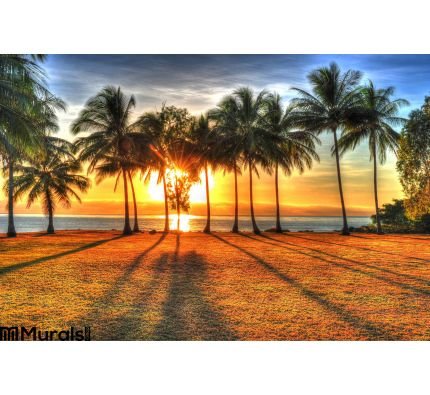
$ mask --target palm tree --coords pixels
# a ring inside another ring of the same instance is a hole
[[[167,192],[166,167],[165,158],[167,156],[166,151],[166,137],[164,111],[164,104],[161,111],[162,112],[145,112],[135,124],[140,127],[141,134],[149,139],[149,145],[152,149],[152,154],[147,157],[148,161],[147,170],[145,181],[147,182],[154,171],[158,173],[157,183],[163,182],[165,220],[164,232],[169,232],[170,228],[169,221],[169,208]]]
[[[216,137],[215,130],[211,128],[209,117],[202,114],[194,126],[192,131],[194,142],[198,148],[201,165],[204,170],[205,176],[206,204],[207,208],[207,218],[205,227],[203,231],[205,233],[211,233],[211,213],[210,202],[209,179],[208,165],[210,164],[213,171],[217,166],[217,162]]]
[[[216,135],[216,144],[213,150],[215,154],[218,165],[223,167],[224,171],[233,171],[234,175],[234,197],[235,201],[234,212],[234,221],[232,229],[233,233],[239,233],[238,196],[238,189],[237,174],[241,174],[242,154],[242,138],[238,130],[238,109],[236,101],[232,96],[227,96],[219,103],[217,107],[209,111],[208,117],[215,122],[213,129]]]
[[[6,125],[10,130],[13,126],[15,136],[20,137],[25,140],[32,132],[32,122],[28,115],[28,110],[33,108],[38,105],[38,100],[40,96],[45,97],[50,95],[46,87],[45,74],[36,61],[42,61],[46,58],[41,55],[10,55],[0,54],[0,127],[3,129]]]
[[[3,158],[5,174],[8,174],[8,226],[7,237],[16,237],[16,232],[14,224],[13,189],[13,178],[14,164],[18,161],[20,156],[36,155],[44,147],[39,143],[43,137],[44,129],[55,129],[56,125],[55,109],[64,109],[64,103],[49,92],[45,87],[44,75],[43,71],[35,61],[43,61],[45,57],[41,55],[0,55],[0,153]]]
[[[99,180],[101,180],[103,166],[97,166],[108,158],[115,158],[122,174],[124,193],[124,224],[123,235],[132,235],[129,218],[127,168],[133,157],[133,149],[132,126],[130,122],[131,112],[135,105],[134,96],[125,96],[119,87],[107,86],[96,95],[88,100],[84,108],[79,115],[78,119],[73,122],[71,130],[74,135],[84,132],[93,132],[87,136],[78,138],[75,143],[76,149],[80,152],[79,156],[80,160],[89,162],[88,172],[100,171]]]
[[[265,130],[262,122],[265,105],[268,94],[264,91],[255,96],[254,92],[249,87],[243,87],[234,91],[231,98],[234,102],[237,126],[244,163],[249,172],[250,204],[250,209],[253,231],[256,235],[261,233],[257,225],[255,218],[253,200],[253,172],[259,175],[257,165],[268,167],[270,162],[265,151],[267,145],[272,143],[272,135]]]
[[[275,170],[275,185],[276,207],[276,232],[281,233],[282,229],[280,219],[279,188],[279,166],[283,169],[286,175],[291,175],[293,169],[297,169],[301,174],[306,168],[311,169],[313,160],[320,160],[315,150],[315,144],[320,141],[311,133],[291,130],[290,108],[283,112],[280,94],[274,93],[268,95],[266,105],[266,110],[264,118],[264,126],[268,132],[272,134],[275,138],[271,139],[276,142],[268,154],[271,156]]]
[[[140,232],[140,231],[138,223],[137,202],[133,180],[133,172],[130,170],[127,171],[127,172],[129,179],[132,192],[133,205],[134,211],[134,221],[133,232],[138,233],[136,232]]]
[[[314,70],[308,75],[308,79],[312,87],[312,94],[297,88],[292,88],[297,92],[299,97],[292,100],[291,120],[293,125],[305,131],[319,134],[327,131],[332,133],[334,141],[333,152],[335,156],[336,162],[338,184],[343,218],[343,224],[342,235],[349,235],[349,231],[343,193],[340,164],[337,132],[346,128],[351,114],[357,112],[360,107],[360,97],[358,85],[362,76],[361,72],[352,70],[342,73],[336,63],[331,63],[329,67],[324,67]]]
[[[49,218],[47,233],[52,235],[54,231],[53,216],[58,202],[67,209],[71,206],[71,198],[73,197],[80,202],[80,198],[75,189],[84,193],[89,187],[89,180],[85,177],[77,174],[81,169],[81,164],[70,153],[68,158],[60,154],[50,151],[48,155],[44,155],[41,159],[32,159],[28,165],[17,165],[16,169],[19,175],[14,177],[14,195],[15,201],[27,193],[27,209],[37,200],[41,199],[43,210]]]
[[[129,201],[128,194],[128,183],[130,183],[132,194],[134,213],[134,219],[133,232],[137,233],[140,232],[138,222],[137,201],[134,187],[133,178],[135,173],[134,160],[122,160],[118,157],[105,155],[104,157],[100,158],[98,164],[95,168],[96,176],[96,184],[98,184],[108,177],[115,177],[114,192],[116,192],[121,179],[126,187],[124,187],[125,195],[125,201]],[[128,204],[126,207],[126,218],[130,216]]]
[[[379,213],[377,182],[377,160],[382,164],[386,161],[386,151],[396,152],[400,135],[392,128],[403,124],[406,120],[398,116],[399,109],[403,106],[409,103],[405,100],[401,99],[391,100],[391,97],[394,93],[394,88],[390,87],[385,89],[376,89],[370,80],[368,85],[362,88],[361,92],[362,106],[362,111],[351,118],[349,128],[345,130],[339,141],[339,147],[341,155],[348,150],[354,150],[363,140],[368,139],[370,155],[370,160],[373,160],[374,174],[374,194],[376,215],[377,231],[378,234],[383,234]]]

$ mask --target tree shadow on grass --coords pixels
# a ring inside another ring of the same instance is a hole
[[[264,268],[281,280],[299,291],[305,296],[336,316],[343,321],[349,324],[357,330],[368,337],[371,340],[397,340],[398,338],[394,336],[384,329],[379,327],[375,324],[359,316],[354,315],[329,300],[324,296],[308,288],[295,279],[281,272],[261,258],[245,249],[230,242],[215,234],[210,234],[220,241],[240,251],[250,257]]]
[[[165,234],[154,244],[137,257],[118,279],[107,293],[96,302],[92,313],[81,321],[87,325],[93,323],[98,329],[97,338],[101,340],[235,340],[235,334],[230,330],[219,312],[215,310],[205,295],[203,290],[206,280],[206,264],[202,257],[193,252],[180,257],[180,234],[177,234],[174,254],[163,253],[155,262],[150,279],[132,291],[132,303],[121,306],[115,306],[116,298],[123,292],[131,292],[125,288],[133,272],[142,264],[144,257],[164,239]],[[163,290],[166,278],[170,279],[167,291],[167,297],[161,309],[162,318],[159,322],[155,321],[150,321],[154,315],[149,314],[154,295]],[[109,315],[112,308],[120,309],[120,314],[113,317]],[[152,334],[141,334],[149,331],[154,322],[155,328]]]
[[[385,233],[385,237],[383,237],[383,241],[385,241],[397,244],[400,243],[405,243],[409,244],[411,243],[402,239],[419,240],[425,242],[430,242],[430,235],[428,234],[423,234],[421,238],[420,237],[406,236],[403,234],[398,234],[401,239],[397,240],[390,239],[386,238],[390,236],[396,238],[398,237],[390,233],[386,234]],[[374,240],[374,238],[364,236],[363,234],[359,235],[355,233],[350,235],[352,237],[359,238],[367,240]]]
[[[0,275],[4,275],[24,268],[39,264],[52,260],[73,254],[93,248],[99,246],[108,242],[122,238],[124,236],[120,235],[115,237],[107,239],[97,241],[81,246],[77,248],[59,253],[29,261],[23,262],[0,268]]]
[[[108,308],[114,305],[115,299],[121,292],[130,279],[132,275],[144,261],[145,256],[153,250],[166,238],[167,234],[163,233],[161,237],[136,257],[125,269],[121,276],[117,279],[109,290],[100,298],[95,302],[93,311],[87,317],[83,319],[83,323],[90,323],[95,322],[98,326],[100,321],[103,328],[105,328],[104,322],[105,320],[104,314]],[[109,333],[113,332],[109,329]]]
[[[156,262],[153,269],[153,274],[149,281],[143,285],[143,287],[136,290],[133,304],[129,306],[125,307],[126,312],[117,317],[112,318],[101,313],[114,306],[113,294],[120,294],[118,287],[115,292],[110,292],[105,299],[98,302],[99,307],[95,316],[91,316],[86,320],[95,322],[101,329],[97,336],[103,340],[142,340],[141,330],[146,324],[144,320],[144,315],[148,312],[148,308],[152,297],[158,290],[163,276],[166,272],[169,254],[164,252]]]
[[[322,244],[328,244],[351,248],[355,249],[384,254],[395,256],[400,256],[405,258],[412,259],[429,263],[430,261],[426,259],[422,258],[402,255],[397,253],[380,250],[361,246],[354,246],[356,245],[338,243],[325,240],[314,239],[299,235],[288,233],[286,236],[310,241]],[[265,235],[262,237],[266,237],[276,241],[280,239],[275,239]],[[365,238],[368,240],[374,240],[376,239],[371,239]],[[387,239],[381,239],[383,242]]]
[[[263,240],[246,235],[241,235],[256,241],[267,244],[286,249],[293,252],[320,260],[339,267],[383,281],[391,285],[397,286],[403,289],[408,290],[423,295],[430,296],[430,290],[421,288],[410,284],[408,284],[385,277],[372,272],[368,272],[358,268],[349,266],[336,261],[329,260],[320,256],[309,253],[299,250],[299,248],[308,250],[337,260],[341,260],[362,267],[368,268],[400,277],[404,280],[410,280],[418,282],[426,286],[430,286],[430,281],[405,273],[400,273],[390,269],[382,268],[378,266],[329,253],[314,248],[303,246],[299,246],[295,244],[275,239],[265,235],[259,235],[262,237],[275,242],[281,243],[281,245],[271,242],[267,242]]]
[[[238,340],[237,336],[231,329],[221,314],[212,305],[205,294],[204,289],[207,282],[206,263],[202,256],[193,251],[181,257],[177,255],[170,265],[171,279],[167,298],[162,309],[162,319],[157,326],[152,340]]]
[[[164,303],[162,311],[162,318],[155,329],[152,340],[236,340],[237,336],[229,327],[221,315],[212,305],[204,293],[204,288],[207,282],[206,263],[202,256],[192,251],[180,257],[180,234],[177,234],[175,253],[169,267],[170,277],[170,283],[167,297]]]

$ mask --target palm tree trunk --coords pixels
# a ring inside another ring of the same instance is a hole
[[[132,178],[130,171],[128,171],[128,175],[130,182],[132,193],[133,202],[134,210],[134,223],[133,232],[140,232],[138,222],[137,208],[137,204],[136,199],[134,186]]]
[[[205,176],[206,190],[207,210],[207,220],[206,225],[203,232],[205,233],[209,233],[211,232],[210,225],[211,214],[210,205],[209,184],[209,182],[208,169],[207,162],[205,162]]]
[[[382,228],[379,215],[378,195],[377,184],[377,167],[376,146],[376,142],[374,142],[373,145],[373,151],[374,171],[374,190],[375,204],[376,216],[377,230],[377,234],[383,234]]]
[[[250,160],[249,162],[249,166],[250,186],[250,202],[251,218],[253,230],[254,234],[260,234],[261,232],[259,229],[255,220],[253,202],[253,193],[252,170],[252,165]]]
[[[177,233],[181,232],[180,231],[180,209],[179,198],[177,198],[177,202],[176,206],[177,210]]]
[[[128,187],[126,170],[122,170],[123,175],[124,193],[124,200],[125,216],[125,220],[123,232],[123,235],[128,235],[132,234],[132,231],[130,225],[129,215],[128,196]]]
[[[55,233],[54,229],[53,218],[53,207],[50,193],[47,190],[46,192],[46,199],[48,207],[48,213],[49,219],[47,231],[48,234],[53,234]]]
[[[178,183],[177,175],[175,175],[175,192],[176,202],[177,220],[177,232],[179,235],[180,229],[180,197]]]
[[[165,219],[164,232],[168,232],[170,231],[169,222],[169,210],[168,203],[167,188],[164,170],[163,171],[163,183],[164,195],[165,215]]]
[[[335,152],[337,170],[337,174],[339,189],[340,196],[342,209],[343,220],[343,224],[342,235],[350,235],[349,230],[347,222],[347,218],[344,200],[342,184],[341,176],[340,163],[338,147],[337,133],[336,129],[333,129]]]
[[[275,184],[276,204],[276,232],[278,233],[282,233],[282,229],[280,219],[280,210],[279,197],[278,174],[279,170],[278,167],[279,167],[278,163],[276,163],[275,172]]]
[[[239,233],[238,214],[238,187],[237,176],[236,161],[234,161],[234,177],[235,197],[235,213],[234,224],[232,230],[233,233]]]
[[[14,193],[13,170],[13,162],[12,158],[9,158],[9,173],[8,188],[9,186],[8,195],[8,226],[7,237],[16,237],[16,232],[14,224]]]

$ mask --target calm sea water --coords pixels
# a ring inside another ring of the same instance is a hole
[[[56,230],[63,230],[67,229],[72,230],[78,229],[97,230],[121,230],[123,226],[123,218],[120,216],[59,216],[54,217],[54,225]],[[282,217],[282,227],[291,231],[300,231],[311,230],[317,232],[322,232],[338,230],[342,227],[342,217]],[[39,215],[15,215],[15,224],[17,232],[33,232],[46,230],[47,226],[47,218]],[[185,231],[200,231],[205,227],[206,218],[202,216],[197,216],[189,215],[181,218],[181,229]],[[164,226],[164,216],[143,216],[139,218],[140,228],[144,230],[163,230]],[[215,231],[230,231],[233,223],[233,217],[227,216],[214,216],[211,220],[211,228]],[[266,230],[275,227],[275,217],[257,217],[257,223],[261,230]],[[348,222],[350,226],[357,227],[371,223],[369,217],[349,217]],[[241,216],[239,222],[240,230],[245,231],[251,231],[252,229],[250,218],[246,216]],[[7,216],[4,214],[0,214],[0,233],[6,232],[7,228]],[[173,215],[171,218],[171,230],[176,228],[176,219]],[[133,218],[130,223],[133,224]]]

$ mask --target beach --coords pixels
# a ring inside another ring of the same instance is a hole
[[[46,331],[72,327],[91,327],[92,340],[393,340],[430,340],[430,301],[430,235],[385,235],[357,234],[347,237],[332,233],[247,234],[215,233],[208,235],[198,232],[142,234],[124,237],[117,231],[60,231],[50,236],[40,233],[24,234],[15,239],[0,238],[0,321],[3,326],[35,326]]]

